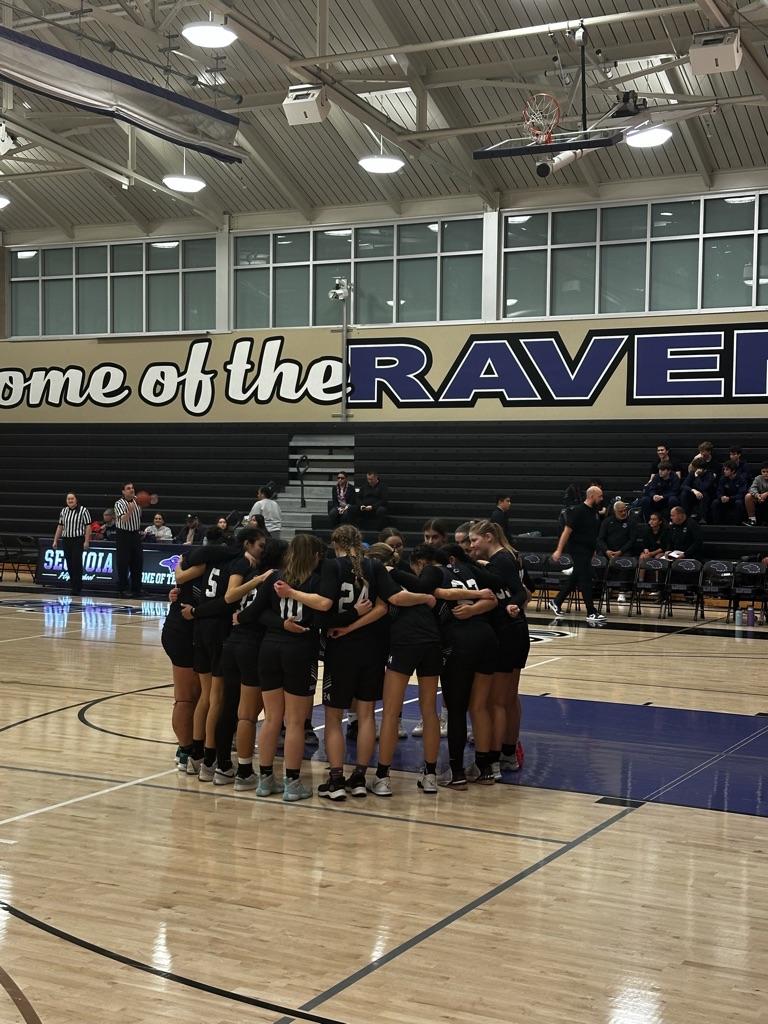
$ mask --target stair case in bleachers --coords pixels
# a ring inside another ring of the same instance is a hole
[[[349,435],[296,434],[290,439],[288,485],[278,496],[282,517],[282,539],[290,539],[298,531],[310,531],[312,515],[323,514],[327,512],[327,503],[338,472],[343,471],[353,480],[355,436]],[[302,457],[306,457],[307,468],[303,476],[305,507],[301,506],[301,476],[298,469]]]

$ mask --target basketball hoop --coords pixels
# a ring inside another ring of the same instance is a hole
[[[538,93],[531,96],[526,100],[523,111],[523,122],[526,129],[535,141],[547,144],[551,143],[552,133],[560,123],[561,111],[558,102],[552,95],[544,93]]]

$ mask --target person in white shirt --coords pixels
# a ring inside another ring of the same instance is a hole
[[[152,524],[147,527],[144,532],[144,540],[151,542],[173,542],[173,533],[165,524],[164,516],[160,513],[155,513]]]
[[[281,535],[281,512],[278,504],[272,497],[273,491],[267,484],[259,488],[257,496],[258,499],[250,511],[249,517],[259,514],[264,516],[266,530],[271,538],[279,540]]]

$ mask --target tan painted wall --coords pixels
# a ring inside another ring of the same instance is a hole
[[[569,321],[351,330],[349,335],[351,368],[373,397],[374,356],[383,361],[380,373],[385,377],[392,352],[428,366],[413,375],[412,394],[395,398],[387,388],[379,389],[380,408],[356,404],[361,387],[350,398],[349,410],[360,423],[391,418],[430,421],[548,420],[566,415],[575,420],[684,418],[702,414],[716,418],[751,414],[766,407],[768,388],[759,353],[768,347],[768,326],[763,313],[708,316],[638,317]],[[327,329],[296,329],[285,332],[243,332],[200,338],[193,337],[0,341],[0,422],[176,422],[202,417],[218,422],[263,419],[275,422],[337,422],[340,409],[340,332]],[[587,376],[590,332],[599,338],[606,365],[594,393],[555,397],[579,365]],[[669,382],[654,398],[635,399],[634,364]],[[482,394],[455,396],[451,382],[460,363],[465,383],[469,357]],[[674,356],[655,357],[649,347],[660,333],[680,335],[680,351]],[[697,376],[712,394],[680,398],[668,392],[676,387],[695,391]],[[738,389],[735,385],[734,364],[741,366]],[[564,356],[557,356],[557,337],[562,339]],[[744,388],[747,375],[754,387]],[[703,344],[691,335],[705,335]]]

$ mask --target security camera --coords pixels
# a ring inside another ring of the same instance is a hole
[[[342,301],[348,298],[349,294],[349,287],[346,280],[338,277],[335,282],[335,287],[329,291],[328,295],[330,300],[337,300]]]
[[[536,174],[541,178],[546,178],[551,175],[553,168],[551,159],[545,159],[536,161]]]
[[[16,142],[12,135],[8,131],[5,122],[0,121],[0,156],[4,155],[8,152],[16,148]]]

